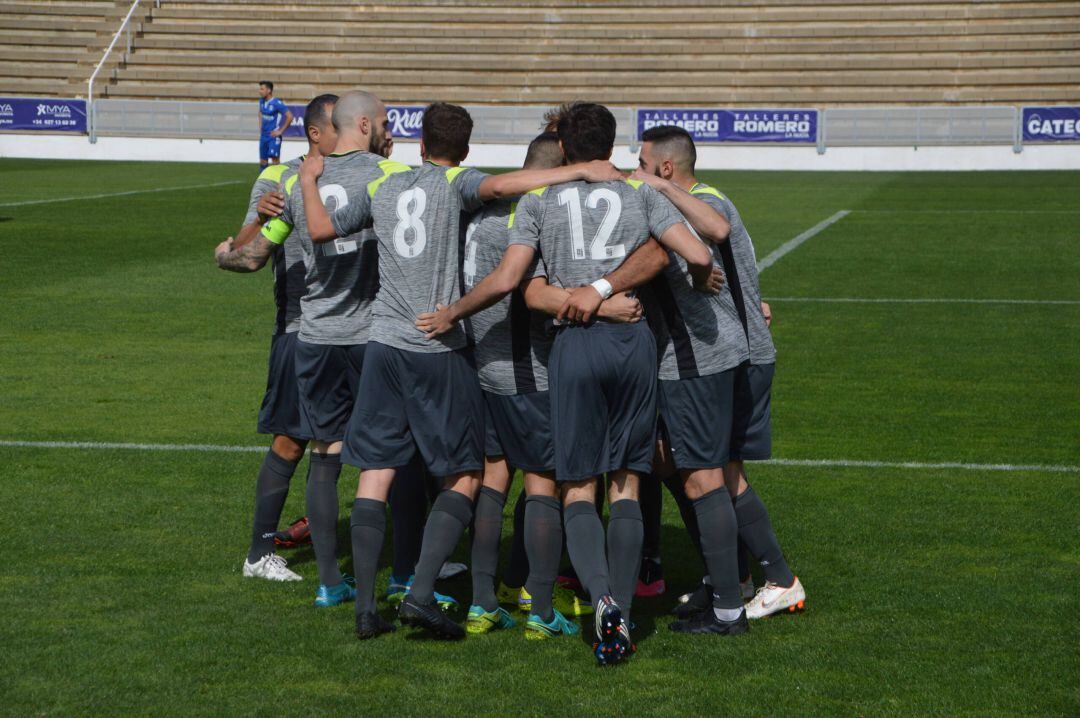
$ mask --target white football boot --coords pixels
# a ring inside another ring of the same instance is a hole
[[[753,598],[746,606],[746,611],[748,619],[757,619],[783,611],[793,612],[804,608],[806,596],[804,588],[797,577],[791,587],[785,588],[770,582],[759,588]]]
[[[303,580],[301,576],[287,568],[287,562],[281,557],[272,553],[264,556],[253,564],[245,560],[243,568],[243,577],[249,577],[262,578],[273,581],[299,581]]]

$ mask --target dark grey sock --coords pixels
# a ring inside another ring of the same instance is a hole
[[[439,570],[455,549],[463,533],[470,523],[473,515],[473,503],[466,495],[450,490],[443,490],[436,500],[428,517],[424,533],[420,558],[417,563],[414,581],[410,591],[414,598],[421,603],[431,603],[434,599],[434,586]]]
[[[607,538],[609,580],[613,597],[621,609],[623,617],[629,620],[632,602],[640,570],[643,540],[643,524],[641,507],[638,501],[626,499],[616,501],[610,505]]]
[[[513,519],[513,532],[509,557],[503,575],[503,583],[512,588],[519,588],[525,584],[530,572],[530,566],[525,543],[526,501],[526,495],[523,488],[518,496],[515,507]]]
[[[693,545],[704,563],[704,557],[701,546],[701,535],[693,502],[685,493],[684,481],[680,475],[674,474],[663,480],[675,500]],[[706,565],[705,570],[708,570]]]
[[[773,529],[766,507],[752,487],[748,487],[734,502],[734,510],[737,518],[738,534],[745,543],[750,552],[760,564],[767,580],[785,587],[791,586],[794,581],[794,576],[787,564]]]
[[[748,558],[748,550],[746,544],[740,536],[737,545],[737,554],[740,583],[750,580],[751,576],[751,571]]]
[[[737,552],[737,527],[735,514],[729,492],[724,486],[704,495],[693,502],[701,535],[701,543],[707,568],[713,587],[713,608],[732,609],[741,608],[743,604],[739,587]]]
[[[662,519],[662,489],[660,480],[650,474],[641,477],[639,484],[640,503],[644,534],[642,549],[642,556],[657,560],[660,556],[661,527]]]
[[[336,559],[336,543],[339,506],[337,484],[341,469],[340,456],[335,454],[323,454],[311,453],[310,458],[311,466],[306,493],[306,501],[310,532],[316,559],[320,584],[330,586],[339,584],[343,581]]]
[[[566,506],[564,510],[564,523],[567,549],[578,579],[589,594],[591,602],[595,605],[602,596],[611,594],[605,552],[605,539],[603,526],[594,504],[586,501],[577,501]]]
[[[411,462],[397,471],[389,495],[389,501],[392,526],[393,556],[392,575],[403,578],[412,575],[419,557],[428,505],[426,482],[426,469],[416,456]]]
[[[553,497],[543,496],[531,496],[525,502],[525,519],[524,542],[529,558],[529,573],[525,586],[532,599],[531,612],[549,623],[553,619],[552,604],[554,586],[558,573],[562,553],[563,529],[559,501]]]
[[[257,479],[251,541],[247,560],[252,563],[275,551],[273,535],[277,530],[281,515],[288,493],[290,482],[298,463],[290,462],[277,455],[273,450],[269,450],[264,459]]]
[[[384,541],[386,522],[386,503],[377,500],[356,498],[353,504],[350,529],[354,571],[356,582],[356,613],[374,612],[376,607],[374,589],[379,559]]]
[[[481,606],[485,611],[490,612],[499,608],[495,592],[495,575],[498,563],[499,545],[501,537],[503,508],[506,500],[506,495],[489,487],[482,487],[476,503],[473,524],[473,536],[471,554],[471,566],[473,595],[472,604]]]

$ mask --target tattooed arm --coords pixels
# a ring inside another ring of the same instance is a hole
[[[257,271],[263,267],[277,246],[260,234],[256,233],[254,237],[245,243],[237,247],[232,237],[219,244],[215,250],[215,255],[218,266],[224,270],[243,273]]]

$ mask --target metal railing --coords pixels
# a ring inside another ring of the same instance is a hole
[[[967,106],[947,107],[925,106],[919,107],[834,108],[825,109],[821,118],[818,140],[818,150],[821,154],[829,147],[885,146],[912,146],[1012,145],[1016,153],[1021,151],[1019,127],[1020,119],[1017,108],[1010,106]]]
[[[134,0],[123,20],[87,82],[87,117],[89,141],[92,143],[96,142],[96,127],[94,121],[94,107],[93,88],[94,82],[122,34],[126,33],[125,50],[122,61],[126,62],[132,47],[132,39],[131,18],[140,4],[140,0]],[[160,7],[160,0],[154,0],[155,7]]]
[[[1021,151],[1021,112],[1013,106],[945,107],[836,108],[820,111],[816,146],[821,154],[829,147],[999,145],[1012,146],[1015,152]],[[87,106],[88,123],[101,135],[217,139],[258,139],[257,130],[250,121],[255,102],[236,102],[139,100],[105,98]],[[473,142],[525,144],[540,132],[547,106],[468,106],[474,121]],[[627,107],[611,107],[618,124],[618,142],[634,148],[638,145],[635,109]]]

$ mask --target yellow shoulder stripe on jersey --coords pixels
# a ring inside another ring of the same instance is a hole
[[[528,194],[534,194],[532,195],[542,196],[547,190],[549,186],[543,186],[530,191]]]
[[[261,230],[261,234],[270,242],[276,245],[282,245],[290,235],[293,229],[291,225],[279,218],[274,218],[265,224]]]
[[[713,187],[706,185],[702,183],[698,183],[691,188],[690,193],[693,194],[705,194],[717,197],[719,199],[726,200],[726,197]]]
[[[644,183],[644,182],[640,180],[636,180],[627,178],[625,182],[631,186],[636,190],[640,188]]]
[[[510,229],[513,227],[515,219],[518,202],[514,200],[511,204],[507,224],[507,228]]]
[[[274,182],[280,182],[282,176],[288,168],[285,164],[277,164],[275,165],[270,165],[260,173],[258,179]]]
[[[284,186],[285,194],[290,194],[292,190],[299,178],[299,174],[293,174],[286,180]]]
[[[394,160],[384,159],[377,164],[383,173],[379,178],[369,183],[367,189],[369,196],[373,198],[380,185],[387,180],[391,175],[403,172],[409,171],[413,168],[405,164]]]
[[[448,168],[445,174],[448,183],[452,184],[456,178],[458,176],[467,168],[458,166],[454,167]]]

